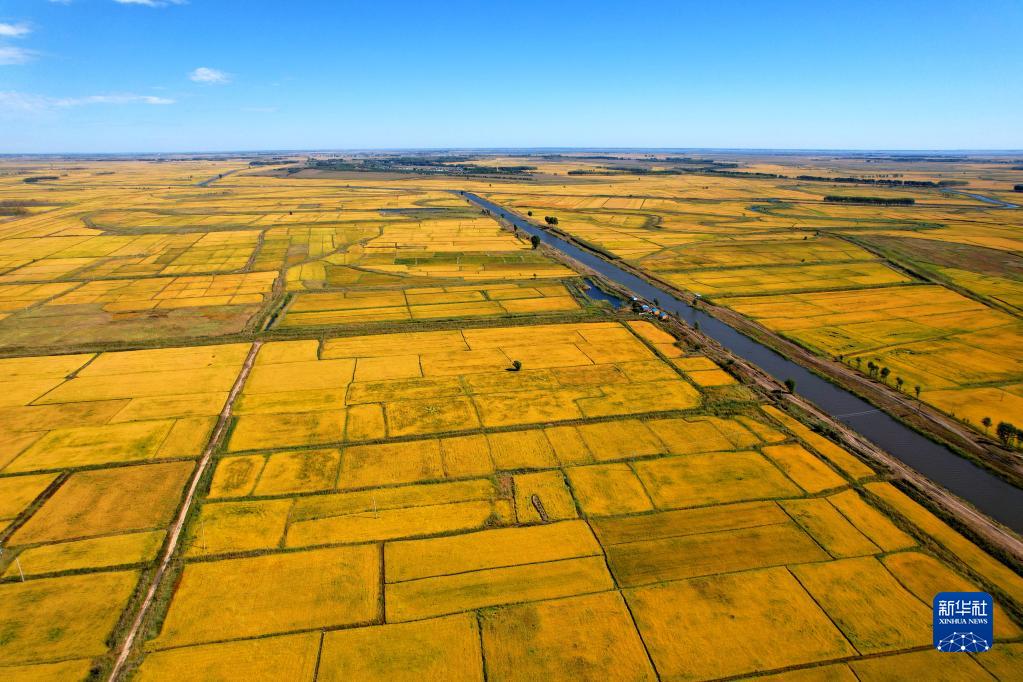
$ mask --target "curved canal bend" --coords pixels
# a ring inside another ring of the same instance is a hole
[[[1018,532],[1023,532],[1023,491],[958,455],[948,448],[932,441],[850,392],[824,379],[704,312],[698,310],[664,290],[596,255],[578,247],[523,219],[512,211],[469,192],[463,192],[462,196],[500,216],[528,234],[540,236],[544,242],[647,300],[657,299],[661,308],[676,315],[692,325],[698,322],[702,333],[714,339],[734,354],[751,362],[780,381],[790,378],[796,381],[796,392],[875,443],[892,455],[973,505],[996,520]]]

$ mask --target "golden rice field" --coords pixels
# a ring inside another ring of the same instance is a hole
[[[43,193],[54,201],[0,225],[0,574],[0,678],[80,680],[108,677],[164,553],[172,555],[119,679],[487,680],[940,679],[1018,679],[1023,671],[1023,578],[848,451],[753,390],[722,365],[648,320],[597,305],[579,294],[578,274],[445,191],[452,178],[349,181],[322,177],[280,177],[226,162],[178,161],[158,164],[108,161],[39,169],[61,180],[29,186],[0,172],[0,200]],[[899,342],[933,349],[924,371],[948,378],[923,393],[960,400],[962,391],[1001,391],[1023,402],[1022,382],[995,360],[940,344],[1011,345],[1009,316],[930,285],[912,284],[859,246],[827,235],[760,234],[718,245],[704,223],[690,240],[634,247],[667,272],[707,278],[726,270],[756,270],[728,305],[790,321],[793,333],[826,329],[817,316],[840,320],[820,352],[850,354],[874,324],[892,337],[863,356],[895,357]],[[749,200],[763,195],[735,178],[658,177],[627,178],[618,198],[605,177],[586,184],[545,185],[568,211],[659,211],[678,203],[676,192]],[[931,598],[938,591],[976,589],[995,595],[996,644],[988,654],[945,655],[930,651]],[[854,290],[864,301],[848,319],[837,297],[854,295],[813,286],[774,295],[773,269],[816,283],[841,269],[870,278],[893,273],[901,279]],[[728,223],[723,206],[688,209]],[[814,195],[795,184],[783,196],[791,200]],[[581,167],[552,163],[552,174]],[[207,186],[195,183],[235,170]],[[820,269],[800,270],[803,257]]]

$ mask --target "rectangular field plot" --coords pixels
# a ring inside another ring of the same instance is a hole
[[[0,478],[0,530],[6,524],[2,522],[13,520],[53,483],[57,477],[56,473],[35,475]]]
[[[78,472],[71,475],[28,521],[17,530],[10,542],[17,545],[92,537],[117,533],[161,528],[166,525],[177,508],[186,482],[195,467],[191,462],[167,463]]]
[[[4,644],[0,648],[0,665],[14,665],[99,656],[107,651],[107,641],[138,579],[136,572],[109,573],[52,578],[0,584],[0,601],[5,606],[0,612],[0,632],[4,633]]]
[[[228,633],[235,637],[250,637],[313,628],[373,622],[378,619],[380,606],[379,549],[368,545],[189,564],[185,568],[159,636],[149,645],[155,649],[220,640]]]
[[[398,680],[412,682],[425,679],[448,679],[480,682],[484,679],[479,629],[475,618],[471,613],[411,622],[335,631],[325,634],[317,679],[341,682],[352,680]]]
[[[611,680],[653,681],[656,677],[623,599],[617,591],[506,607],[483,612],[483,642],[489,679],[582,679],[601,676]]]
[[[908,283],[909,279],[894,269],[878,262],[863,261],[854,263],[781,266],[766,268],[749,267],[696,270],[681,272],[660,272],[659,276],[684,290],[707,296],[733,296],[746,294],[835,289]]]
[[[11,578],[22,575],[36,575],[88,569],[95,569],[143,564],[154,560],[164,540],[164,531],[139,532],[31,547],[18,553],[18,565],[10,564],[2,577]]]
[[[802,492],[783,474],[758,452],[740,452],[696,454],[637,462],[633,467],[656,506],[662,509],[689,507],[757,499],[800,496]]]
[[[292,511],[286,537],[286,546],[297,547],[323,544],[363,542],[473,530],[484,527],[488,522],[509,523],[514,517],[512,501],[504,497],[493,481],[486,478],[466,481],[382,488],[363,491],[299,498]]]
[[[310,682],[314,679],[322,634],[316,632],[246,640],[216,644],[200,645],[153,652],[146,657],[135,678],[143,682],[172,682],[184,679],[193,679],[200,675],[215,679],[234,677],[256,680],[271,676],[298,682]]]
[[[448,318],[498,316],[574,311],[580,306],[564,285],[558,283],[542,284],[529,282],[517,284],[496,284],[486,287],[455,286],[407,289],[394,291],[356,291],[298,294],[276,326],[284,328],[374,322],[385,320],[426,320]]]

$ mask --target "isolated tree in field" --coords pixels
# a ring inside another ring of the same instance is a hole
[[[513,360],[512,363],[512,368],[511,366],[512,371],[518,371],[521,369],[522,365],[521,361],[517,360]]]
[[[788,378],[783,382],[788,392],[793,393],[796,387],[796,383],[792,378]]]
[[[533,249],[537,249],[541,242],[540,237],[536,235],[532,235],[530,239],[531,244]]]
[[[897,385],[897,389],[901,391],[904,383],[904,379],[901,377],[896,376],[895,381]]]
[[[917,399],[919,400],[919,398],[921,390],[921,386],[919,385],[915,385],[914,388],[915,394]]]
[[[990,416],[986,416],[982,418],[981,423],[985,429],[985,434],[987,434],[992,423]]]
[[[527,211],[527,215],[531,217],[533,214],[533,212],[531,211]]]
[[[1010,423],[1002,421],[996,426],[996,434],[999,440],[1003,442],[1003,444],[1007,445],[1016,437],[1017,431],[1016,427]]]
[[[887,383],[887,378],[890,374],[890,369],[886,367],[883,367],[880,372],[881,377],[883,382]]]

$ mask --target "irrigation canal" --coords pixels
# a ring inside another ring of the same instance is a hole
[[[590,251],[585,250],[520,217],[510,210],[466,191],[464,197],[500,216],[528,234],[540,236],[544,242],[629,290],[641,299],[656,300],[662,309],[679,317],[691,325],[698,323],[701,332],[715,340],[734,354],[753,363],[780,381],[790,378],[796,381],[796,392],[910,466],[1015,531],[1023,533],[1023,491],[957,454],[948,448],[929,439],[852,393],[824,379],[719,320],[695,308],[671,294]]]

